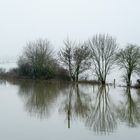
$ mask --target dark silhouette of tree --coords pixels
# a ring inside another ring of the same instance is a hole
[[[105,84],[106,82],[107,75],[108,75],[111,69],[114,64],[115,60],[114,57],[115,59],[115,54],[117,49],[117,45],[116,40],[112,37],[108,35],[100,34],[99,35],[93,36],[94,37],[90,40],[89,41],[89,47],[91,50],[93,63],[94,65],[94,71],[98,79],[101,84]]]
[[[59,51],[59,54],[58,52],[60,62],[68,69],[70,77],[71,77],[71,80],[76,81],[80,80],[79,79],[79,74],[80,74],[84,72],[89,69],[91,65],[90,58],[91,56],[89,48],[84,44],[79,43],[79,44],[76,43],[69,40],[66,40],[64,43],[65,47]]]
[[[74,43],[68,39],[65,41],[64,40],[64,45],[65,47],[60,50],[58,54],[59,56],[60,61],[62,62],[64,66],[68,69],[71,80],[75,81],[74,80],[74,76],[72,67],[73,67],[72,63],[73,65],[73,49],[75,45],[75,43]]]
[[[38,40],[27,43],[24,49],[23,55],[19,57],[18,64],[19,70],[19,74],[25,76],[29,76],[33,78],[48,77],[53,73],[53,66],[55,66],[54,60],[52,56],[52,49],[50,48],[51,46],[48,40],[47,39],[43,40],[42,39]]]
[[[89,48],[85,45],[83,45],[79,44],[78,46],[74,48],[73,61],[74,59],[74,68],[75,66],[74,70],[75,80],[78,81],[79,79],[79,74],[80,74],[90,69],[91,63],[90,61],[91,55]]]
[[[125,71],[124,76],[123,76],[126,82],[127,82],[127,86],[131,86],[131,78],[133,73],[140,73],[140,48],[137,46],[132,44],[128,44],[130,45],[127,45],[125,49],[122,49],[117,53],[116,58],[118,66]]]

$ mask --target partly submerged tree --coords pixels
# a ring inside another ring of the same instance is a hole
[[[52,70],[51,68],[53,65],[52,50],[51,50],[49,41],[47,39],[43,40],[41,39],[39,40],[33,41],[26,44],[23,54],[20,57],[18,61],[19,72],[20,74],[25,76],[29,76],[33,78],[39,78],[43,76],[50,76],[52,72]]]
[[[75,80],[78,81],[79,79],[79,74],[80,74],[90,69],[91,64],[90,57],[91,59],[91,54],[89,48],[85,45],[79,44],[78,46],[74,48],[73,61],[74,59],[74,70]]]
[[[60,50],[58,54],[59,58],[59,59],[68,70],[69,71],[69,75],[72,81],[73,80],[74,80],[72,68],[73,54],[73,49],[75,45],[75,43],[74,43],[68,39],[65,41],[64,40],[64,45],[65,47]]]
[[[116,58],[118,66],[125,71],[124,76],[126,83],[127,81],[127,86],[130,86],[131,84],[131,78],[133,73],[139,73],[140,71],[140,48],[137,46],[132,44],[128,44],[125,49],[119,49],[121,50],[117,53]]]
[[[88,47],[84,44],[79,43],[79,44],[76,43],[69,40],[66,40],[64,43],[65,47],[59,51],[59,59],[68,70],[69,72],[69,74],[71,78],[71,80],[76,81],[80,80],[79,79],[79,74],[83,73],[84,72],[89,69],[91,64],[90,59],[90,51]]]
[[[90,40],[89,41],[89,47],[91,50],[93,63],[94,65],[94,70],[96,75],[98,79],[101,84],[105,84],[106,82],[107,75],[108,75],[115,61],[115,55],[117,48],[117,46],[116,39],[115,39],[112,37],[108,35],[102,34],[98,34],[100,35],[96,35]]]

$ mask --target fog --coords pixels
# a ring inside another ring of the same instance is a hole
[[[94,35],[98,33],[107,33],[112,36],[116,38],[120,47],[124,47],[125,44],[130,43],[134,43],[140,45],[140,38],[139,40],[140,32],[140,27],[139,29],[140,21],[140,15],[139,17],[140,9],[139,10],[140,0],[78,0],[70,0],[72,1],[64,0],[11,0],[0,0],[0,63],[0,67],[4,67],[9,69],[11,67],[15,67],[15,63],[17,58],[22,52],[23,48],[26,44],[26,42],[34,40],[40,38],[48,38],[50,41],[55,51],[59,50],[59,48],[63,46],[63,41],[68,37],[73,40],[82,41],[86,40],[90,38]]]
[[[74,40],[86,40],[92,36],[97,33],[107,33],[117,38],[119,44],[122,46],[127,43],[133,43],[140,44],[139,35],[140,37],[140,31],[139,27],[140,23],[140,17],[139,15],[140,11],[139,7],[140,3],[139,0],[92,0],[70,0],[72,1],[64,0],[11,0],[0,0],[0,22],[1,20],[0,29],[0,56],[18,56],[22,51],[23,46],[25,45],[27,41],[34,40],[40,38],[48,38],[56,49],[57,49],[63,45],[63,40],[68,37]]]

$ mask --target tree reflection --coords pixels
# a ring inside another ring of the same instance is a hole
[[[90,105],[91,100],[90,96],[82,91],[79,90],[79,87],[77,83],[76,86],[75,92],[76,96],[75,99],[76,99],[74,103],[74,108],[75,114],[77,117],[83,119],[81,118],[86,118],[87,117],[89,112],[90,112],[91,104]]]
[[[73,120],[75,118],[79,119],[83,119],[86,118],[90,110],[90,99],[89,95],[79,90],[79,86],[78,84],[74,85],[71,84],[67,90],[65,91],[65,95],[66,95],[61,105],[60,112],[64,113],[66,116],[68,123],[68,128],[72,127],[71,126],[71,120]]]
[[[70,87],[65,91],[66,97],[66,98],[62,103],[62,108],[60,110],[66,113],[66,115],[68,123],[68,128],[70,128],[70,124],[72,115],[72,101],[73,87],[71,84]]]
[[[117,120],[127,123],[131,127],[136,127],[140,122],[140,90],[132,90],[136,92],[131,92],[130,88],[127,88],[123,94],[123,98],[122,102],[118,102],[117,106],[113,104],[111,97],[109,93],[109,86],[94,86],[92,91],[92,86],[84,86],[80,84],[52,84],[48,84],[45,82],[30,81],[26,80],[18,81],[7,81],[18,87],[18,94],[23,101],[25,109],[30,115],[43,119],[48,117],[55,111],[59,109],[59,113],[63,114],[66,119],[67,125],[69,129],[73,121],[79,122],[79,119],[83,123],[89,128],[93,131],[98,134],[109,134],[114,131],[117,127]]]
[[[0,85],[6,85],[6,80],[2,79],[0,79]]]
[[[95,101],[93,104],[93,107],[90,114],[89,115],[86,121],[86,125],[91,129],[93,129],[96,133],[105,134],[109,133],[114,131],[114,130],[117,126],[116,114],[115,113],[115,106],[111,101],[111,99],[109,95],[109,87],[103,86],[99,86],[98,89],[96,96]]]
[[[120,103],[118,110],[119,117],[121,121],[126,122],[129,127],[136,127],[140,122],[140,106],[139,101],[140,101],[138,97],[135,98],[136,94],[137,95],[135,92],[134,96],[132,95],[131,90],[130,88],[127,88],[124,93],[125,101],[121,102]]]
[[[29,114],[40,118],[44,118],[50,115],[50,113],[53,109],[53,106],[56,100],[60,93],[60,90],[64,88],[59,85],[49,84],[49,85],[43,82],[29,82],[25,81],[27,82],[21,82],[19,85],[19,93],[18,93],[22,98],[24,100],[25,108]]]

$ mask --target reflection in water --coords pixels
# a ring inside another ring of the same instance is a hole
[[[140,102],[139,98],[136,98],[136,101],[135,99],[132,95],[131,93],[131,89],[129,88],[127,88],[124,93],[125,100],[122,102],[120,104],[118,108],[118,114],[121,121],[126,122],[128,126],[132,127],[136,127],[139,123],[140,125],[140,104],[139,100]],[[135,94],[136,96],[136,93]]]
[[[115,111],[115,106],[111,101],[111,99],[109,95],[109,87],[103,86],[99,86],[95,101],[93,104],[93,108],[92,108],[91,112],[86,121],[86,125],[90,128],[92,129],[97,133],[104,134],[108,133],[113,132],[116,127],[117,127],[117,123]]]
[[[63,115],[66,119],[66,124],[69,129],[72,121],[81,121],[85,126],[89,128],[93,131],[98,134],[109,134],[114,131],[117,127],[118,121],[126,122],[130,127],[136,127],[140,122],[140,91],[138,90],[132,94],[129,88],[125,90],[123,98],[120,95],[119,98],[121,97],[121,101],[115,105],[112,101],[109,91],[109,86],[86,86],[88,85],[83,86],[76,84],[47,84],[46,82],[24,81],[7,81],[10,83],[16,85],[18,88],[18,94],[23,101],[25,109],[28,113],[28,114],[36,117],[42,119],[46,118],[56,111]],[[0,84],[8,83],[6,81],[0,81]]]
[[[0,85],[6,85],[6,80],[0,79]]]
[[[70,85],[70,88],[68,88],[68,91],[65,91],[67,97],[66,100],[64,100],[63,104],[62,109],[66,114],[68,122],[68,128],[70,128],[71,115],[72,105],[72,98],[73,90],[73,86]],[[67,94],[67,92],[68,92],[68,93]]]
[[[86,118],[88,116],[91,106],[91,100],[90,96],[82,91],[79,90],[79,87],[77,83],[75,91],[76,95],[75,99],[76,97],[74,104],[74,109],[75,113],[78,118]]]
[[[24,100],[25,108],[30,114],[31,115],[36,116],[40,118],[44,118],[50,115],[50,110],[52,113],[53,108],[53,104],[54,104],[57,98],[60,93],[61,88],[64,88],[59,85],[55,86],[51,84],[48,85],[48,84],[41,82],[20,82],[19,87],[19,93],[18,93],[22,98]]]
[[[71,84],[69,87],[70,88],[66,91],[65,92],[65,97],[61,105],[60,112],[63,112],[66,116],[68,123],[68,128],[70,128],[70,123],[73,118],[82,119],[86,118],[87,117],[90,110],[90,100],[91,102],[89,95],[79,90],[79,88],[78,84],[74,85]]]

